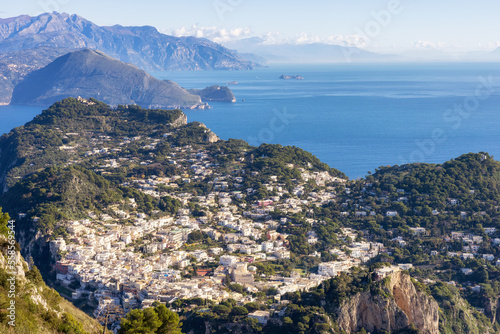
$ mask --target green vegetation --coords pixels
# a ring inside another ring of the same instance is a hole
[[[54,230],[56,222],[87,217],[89,211],[104,212],[112,204],[118,204],[122,206],[130,205],[129,199],[134,199],[138,210],[149,212],[158,207],[158,201],[134,189],[117,186],[104,178],[91,171],[79,166],[70,166],[65,168],[57,167],[52,167],[23,179],[8,191],[1,199],[2,206],[11,208],[13,215],[25,212],[28,218],[38,217],[37,229],[43,233],[47,233]],[[167,209],[174,210],[176,202],[165,199]]]
[[[176,313],[171,311],[162,304],[157,305],[143,310],[135,309],[128,313],[126,317],[122,319],[119,334],[151,334],[155,333],[162,334],[181,334],[179,319],[179,317]]]
[[[500,257],[500,249],[494,245],[485,227],[500,227],[500,164],[484,153],[465,155],[443,164],[418,164],[381,168],[365,179],[349,181],[344,185],[331,179],[322,187],[312,180],[304,182],[302,170],[341,177],[345,175],[321,162],[311,154],[298,148],[264,144],[255,148],[240,140],[210,142],[210,131],[200,123],[183,124],[185,116],[179,111],[146,110],[136,106],[119,106],[115,109],[95,100],[88,105],[68,98],[54,105],[25,126],[15,129],[0,139],[0,175],[6,175],[3,185],[10,189],[0,198],[0,204],[7,208],[11,217],[26,214],[16,224],[39,267],[25,272],[30,284],[41,286],[40,271],[47,277],[49,256],[45,238],[68,235],[68,221],[90,218],[105,233],[109,225],[99,222],[110,217],[115,223],[130,226],[141,222],[134,217],[151,217],[187,215],[203,224],[211,224],[226,199],[235,205],[229,208],[236,216],[261,211],[254,220],[273,221],[271,230],[277,229],[284,246],[291,250],[290,259],[251,262],[256,269],[255,280],[264,281],[272,275],[293,276],[297,271],[303,277],[316,272],[320,263],[338,260],[343,256],[330,253],[333,247],[350,254],[355,242],[366,240],[383,244],[387,251],[374,258],[364,267],[323,282],[318,288],[278,296],[279,285],[251,293],[243,285],[226,283],[223,288],[256,299],[255,303],[239,303],[231,299],[218,304],[198,298],[175,301],[172,306],[181,316],[169,330],[176,331],[180,325],[184,332],[204,333],[208,329],[214,333],[232,332],[265,333],[341,333],[335,321],[339,306],[358,293],[370,293],[380,299],[392,299],[388,279],[373,283],[369,271],[386,264],[413,263],[411,273],[416,289],[437,300],[441,308],[440,326],[443,333],[484,332],[499,325],[490,325],[487,318],[494,320],[500,289],[500,266],[479,257],[468,259],[446,256],[446,252],[463,252],[464,241],[447,239],[451,231],[464,231],[481,237],[478,253]],[[152,309],[132,311],[123,322],[123,333],[149,333],[164,332],[164,310],[157,305]],[[211,239],[204,229],[191,231],[181,249],[187,251],[223,246],[224,242]],[[50,314],[45,316],[57,330],[80,332],[79,321],[61,314],[56,319]],[[218,258],[209,263],[196,263],[191,256],[191,265],[181,272],[184,278],[197,276],[196,270],[216,269]],[[247,314],[259,310],[275,315],[265,327]],[[271,213],[261,209],[270,202],[255,202],[261,198],[283,203],[290,198],[291,206],[277,205]],[[57,294],[43,290],[44,298],[55,307],[63,302]],[[146,250],[144,240],[137,240],[125,247],[133,251]],[[350,238],[344,238],[339,233],[344,226],[359,230]],[[454,280],[460,289],[444,284],[424,285],[424,278],[446,283]],[[6,234],[5,223],[10,215],[1,214],[0,232]],[[231,228],[213,225],[216,232],[237,233]],[[481,292],[471,292],[469,286],[480,283]],[[257,231],[267,232],[266,223],[256,226]],[[147,242],[155,242],[151,233],[144,236]],[[425,227],[425,231],[417,233],[411,227]],[[386,216],[387,211],[398,212],[394,217]],[[399,333],[415,333],[411,327]],[[466,268],[472,271],[466,275],[459,270]],[[484,309],[485,316],[473,309]],[[316,195],[322,200],[310,201]],[[319,240],[309,242],[311,235]],[[367,215],[355,214],[359,209]],[[267,239],[263,233],[259,242]]]
[[[461,298],[458,289],[450,285],[442,283],[437,283],[431,287],[431,291],[432,295],[439,304],[440,308],[440,318],[439,329],[440,333],[449,334],[481,333],[492,332],[492,325],[495,332],[499,332],[500,328],[496,322],[493,326],[488,318],[483,314],[471,308],[466,301]]]
[[[253,161],[250,166],[251,169],[257,171],[267,174],[293,178],[298,178],[296,171],[288,167],[287,164],[292,164],[302,168],[311,169],[314,171],[327,171],[333,176],[347,179],[347,176],[343,173],[335,169],[329,167],[327,164],[323,163],[311,153],[296,147],[276,145],[277,144],[262,144],[262,145],[250,152]]]

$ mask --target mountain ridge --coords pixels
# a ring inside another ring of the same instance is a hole
[[[255,64],[245,60],[238,55],[218,44],[205,39],[200,39],[193,37],[176,37],[163,34],[153,27],[149,26],[138,27],[117,25],[111,26],[99,26],[79,15],[53,12],[42,14],[36,17],[22,16],[0,20],[0,50],[4,52],[25,50],[43,46],[48,47],[70,49],[90,48],[100,50],[123,61],[132,63],[146,70],[212,70],[216,69],[247,70],[252,69]]]
[[[45,67],[27,75],[25,79],[14,88],[11,104],[41,105],[46,106],[69,96],[74,97],[81,96],[99,98],[109,104],[134,104],[150,108],[174,108],[203,109],[208,107],[202,102],[200,97],[192,94],[171,81],[163,81],[155,78],[134,65],[124,63],[98,51],[87,49],[80,51],[76,51],[60,57]]]
[[[280,44],[271,44],[259,37],[251,37],[243,39],[229,42],[223,44],[229,48],[235,50],[241,53],[249,53],[265,59],[269,62],[303,62],[307,63],[312,62],[323,62],[327,63],[332,62],[378,62],[398,60],[399,56],[380,54],[368,51],[355,47],[325,44],[323,43],[297,44],[284,43]]]

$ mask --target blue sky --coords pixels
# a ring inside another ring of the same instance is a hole
[[[382,0],[319,0],[310,2],[291,0],[175,0],[122,0],[118,1],[102,0],[18,0],[1,4],[0,17],[8,17],[23,14],[35,15],[52,10],[80,15],[100,25],[151,25],[166,33],[181,35],[193,34],[222,42],[232,39],[253,36],[267,36],[270,42],[287,42],[300,43],[319,42],[353,45],[376,51],[389,51],[411,49],[439,49],[463,51],[486,50],[500,46],[500,2],[496,0]],[[390,14],[380,16],[378,23],[375,13]]]

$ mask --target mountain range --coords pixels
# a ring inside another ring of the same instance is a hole
[[[0,19],[0,47],[1,53],[46,47],[71,50],[87,48],[100,50],[109,55],[122,61],[134,64],[146,70],[157,70],[161,71],[170,70],[245,70],[252,69],[255,64],[244,59],[234,52],[206,39],[201,39],[193,37],[175,37],[162,34],[155,28],[150,26],[134,27],[126,27],[118,25],[107,27],[101,27],[77,15],[53,12],[45,13],[35,17],[25,16],[4,19]]]
[[[63,55],[77,50],[86,49],[99,50],[110,56],[135,65],[144,70],[153,71],[182,70],[250,70],[257,64],[245,59],[235,52],[209,40],[190,37],[175,37],[162,34],[155,28],[147,26],[143,27],[125,27],[117,25],[109,27],[101,27],[77,15],[53,12],[33,17],[25,15],[0,20],[0,104],[9,104],[14,87],[29,73],[41,68]]]
[[[347,62],[374,62],[398,60],[399,56],[380,54],[366,51],[356,47],[351,47],[336,45],[331,45],[322,43],[300,44],[291,44],[287,43],[277,44],[271,44],[261,37],[252,37],[223,43],[226,47],[236,50],[244,54],[250,54],[254,57],[259,57],[271,62],[308,63],[314,62],[318,63]]]

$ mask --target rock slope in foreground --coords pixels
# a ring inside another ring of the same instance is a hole
[[[0,212],[0,333],[30,333],[34,334],[41,333],[84,333],[95,334],[102,333],[103,328],[93,319],[64,299],[54,290],[46,286],[36,268],[28,269],[28,265],[19,252],[19,245],[16,243],[16,250],[13,254],[8,239],[3,233],[8,216]],[[9,305],[14,305],[15,313],[8,310]],[[15,281],[15,288],[11,283]]]
[[[409,275],[403,272],[398,271],[387,277],[381,293],[376,294],[371,291],[359,293],[345,302],[340,308],[338,312],[338,322],[341,329],[349,333],[360,331],[363,328],[369,332],[382,332],[386,331],[391,332],[406,328],[413,324],[422,334],[439,334],[439,307],[437,303],[434,299],[423,292],[417,290],[414,285]]]
[[[42,69],[32,72],[14,88],[11,104],[20,104],[48,106],[64,98],[81,96],[96,98],[108,104],[114,105],[121,104],[136,104],[146,108],[168,108],[203,109],[208,106],[202,102],[200,97],[190,93],[173,82],[159,80],[133,65],[127,64],[112,58],[100,52],[87,49],[70,53],[60,57]]]

